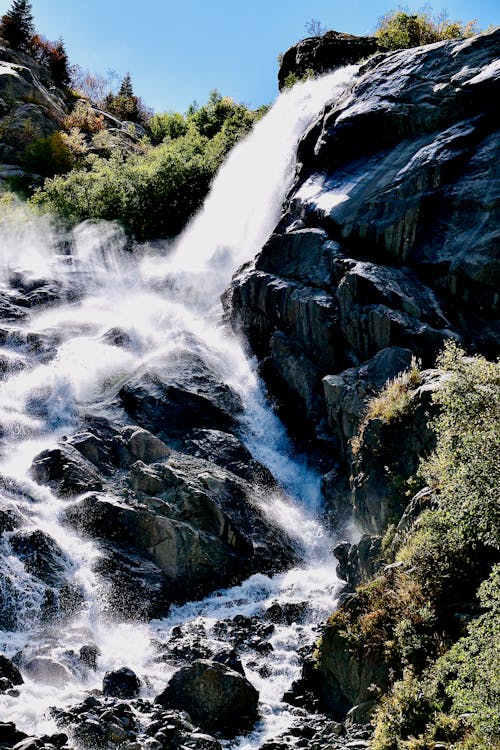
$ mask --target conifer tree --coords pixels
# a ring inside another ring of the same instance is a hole
[[[55,84],[59,86],[67,86],[70,82],[69,61],[63,39],[61,38],[52,46],[50,53],[48,65],[50,72]]]
[[[134,95],[132,83],[130,73],[127,73],[122,80],[118,94],[118,96],[122,96],[131,98],[135,96]]]
[[[35,31],[31,2],[28,0],[13,0],[12,7],[1,19],[1,35],[10,45],[14,49],[28,52],[30,49],[30,43]]]

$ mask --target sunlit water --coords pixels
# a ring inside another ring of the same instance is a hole
[[[27,573],[10,549],[7,534],[1,548],[3,570],[17,604],[18,626],[15,632],[0,631],[0,650],[10,656],[21,650],[34,656],[49,655],[69,668],[65,684],[51,685],[27,679],[18,697],[0,696],[1,719],[14,721],[25,731],[39,733],[55,728],[45,709],[79,701],[89,689],[101,687],[104,671],[127,664],[144,680],[143,695],[152,697],[162,690],[176,665],[158,660],[158,643],[167,640],[174,625],[201,625],[209,642],[217,644],[216,622],[239,615],[260,615],[275,601],[309,603],[308,618],[303,624],[277,625],[271,640],[273,651],[265,656],[241,649],[247,676],[260,692],[262,720],[251,735],[237,742],[243,747],[254,747],[287,727],[292,719],[292,710],[280,701],[301,670],[297,648],[315,639],[315,627],[332,611],[339,588],[330,540],[318,519],[320,508],[319,476],[293,455],[285,431],[269,406],[253,365],[236,338],[222,326],[219,298],[237,268],[260,250],[278,220],[282,202],[293,179],[296,142],[326,102],[343,94],[356,69],[349,68],[301,85],[282,95],[250,136],[234,150],[219,174],[202,210],[175,243],[127,252],[121,232],[113,225],[82,224],[67,239],[68,252],[60,253],[60,237],[51,222],[20,215],[0,224],[0,283],[5,283],[19,269],[32,277],[54,279],[68,290],[68,301],[32,314],[24,322],[1,326],[6,332],[0,353],[20,367],[0,383],[0,422],[4,431],[0,473],[15,482],[19,506],[29,528],[40,528],[54,538],[66,554],[67,576],[83,591],[84,601],[76,619],[63,629],[41,625],[40,618],[44,587]],[[287,493],[261,498],[264,511],[300,541],[306,551],[302,566],[276,576],[255,575],[237,587],[218,592],[201,601],[173,608],[165,620],[144,624],[111,623],[102,615],[102,583],[91,570],[99,553],[90,541],[81,539],[58,521],[65,502],[27,477],[33,457],[76,429],[80,415],[91,406],[105,409],[121,385],[139,369],[151,362],[168,361],[169,355],[182,349],[194,350],[241,396],[245,408],[241,423],[241,436],[253,455],[270,469]],[[96,643],[102,652],[97,673],[84,668],[71,654],[90,641]],[[108,344],[102,336],[115,327],[128,334],[127,350]],[[33,351],[27,331],[49,342],[46,356]],[[262,677],[262,663],[267,663],[266,677]]]

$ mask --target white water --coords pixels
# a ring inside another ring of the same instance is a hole
[[[125,252],[121,232],[111,225],[82,224],[68,240],[72,257],[57,255],[56,232],[48,222],[17,216],[0,224],[0,282],[6,282],[14,269],[26,270],[31,277],[53,278],[78,294],[80,299],[32,314],[26,322],[1,327],[10,329],[1,353],[23,366],[0,383],[0,421],[5,433],[0,473],[25,494],[17,501],[29,527],[45,530],[65,551],[68,576],[82,588],[85,600],[76,619],[62,630],[42,625],[39,617],[43,587],[29,576],[4,541],[4,570],[11,573],[20,619],[15,632],[0,632],[0,650],[10,656],[22,649],[26,654],[49,655],[69,667],[66,684],[50,686],[27,679],[18,697],[0,696],[1,719],[14,720],[22,730],[39,733],[54,727],[45,710],[51,705],[61,706],[81,700],[86,690],[101,686],[103,672],[126,664],[145,680],[144,695],[152,697],[163,688],[176,665],[158,661],[154,641],[167,641],[173,625],[203,626],[207,640],[217,643],[216,622],[240,614],[260,616],[273,601],[310,603],[307,623],[277,627],[271,639],[274,649],[270,655],[257,657],[243,646],[242,657],[248,676],[260,692],[263,719],[253,734],[240,741],[241,747],[254,747],[289,726],[294,714],[280,699],[301,671],[297,648],[314,639],[314,627],[332,611],[339,588],[330,541],[317,518],[320,510],[319,477],[293,456],[283,427],[268,406],[255,370],[238,341],[220,325],[219,296],[240,264],[255,257],[276,224],[284,198],[293,178],[295,149],[301,135],[327,101],[341,95],[354,74],[353,67],[297,86],[283,95],[247,139],[235,149],[217,177],[205,206],[172,247],[158,250],[143,245],[133,256]],[[301,567],[273,577],[256,575],[239,586],[173,609],[167,619],[149,624],[111,623],[102,615],[103,586],[91,570],[98,551],[58,521],[65,502],[28,478],[27,471],[34,456],[76,429],[79,417],[90,405],[105,408],[122,383],[145,364],[164,361],[178,349],[195,350],[243,399],[242,437],[254,456],[268,467],[287,492],[287,498],[271,496],[260,500],[266,513],[302,542],[307,553]],[[71,654],[90,641],[98,645],[102,653],[97,674],[84,669]],[[130,339],[127,350],[105,343],[102,335],[114,327],[124,330]],[[46,357],[31,350],[27,330],[53,343]],[[269,667],[265,678],[259,672],[264,663]]]

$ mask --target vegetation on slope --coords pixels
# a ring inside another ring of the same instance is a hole
[[[33,56],[59,86],[70,110],[55,132],[41,135],[27,122],[28,134],[19,150],[18,163],[31,175],[26,179],[15,178],[17,188],[29,196],[37,182],[45,180],[32,198],[32,204],[42,211],[54,212],[71,222],[89,219],[117,220],[139,240],[176,235],[203,201],[217,170],[234,144],[248,132],[263,110],[253,111],[214,90],[204,106],[192,105],[185,116],[174,111],[153,115],[134,91],[131,76],[127,73],[116,90],[116,74],[106,79],[74,66],[70,69],[63,42],[51,43],[35,32],[31,3],[26,0],[14,0],[11,10],[0,20],[0,35],[11,48]]]
[[[478,32],[477,24],[475,19],[464,23],[460,21],[452,21],[444,10],[436,16],[431,13],[428,6],[424,6],[418,13],[412,13],[406,8],[399,8],[395,10],[390,10],[379,19],[374,35],[377,37],[380,47],[385,50],[391,50],[414,47],[433,43],[435,42],[472,36]]]
[[[416,480],[430,488],[434,500],[407,531],[389,535],[385,545],[386,561],[396,563],[359,588],[355,597],[330,618],[329,627],[358,661],[368,657],[385,668],[389,688],[376,714],[374,750],[433,750],[435,742],[444,741],[454,748],[500,748],[500,536],[500,363],[492,363],[479,356],[469,358],[454,344],[448,344],[437,364],[448,376],[433,397],[440,410],[433,424],[437,439],[435,451],[422,462]]]
[[[213,91],[207,104],[183,116],[178,113],[169,113],[153,116],[151,123],[151,138],[142,140],[142,153],[127,154],[115,149],[104,153],[95,153],[96,137],[90,146],[78,155],[78,162],[70,172],[47,179],[41,189],[37,190],[31,202],[42,210],[55,212],[71,221],[79,221],[90,218],[119,221],[139,240],[155,237],[172,236],[179,232],[196,209],[202,204],[217,170],[234,144],[250,130],[259,115]],[[72,137],[76,139],[79,133],[72,128]],[[159,144],[153,147],[151,140]]]

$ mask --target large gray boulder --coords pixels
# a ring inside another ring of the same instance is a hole
[[[257,716],[258,692],[244,676],[222,663],[206,660],[198,660],[175,673],[167,687],[156,699],[156,703],[166,708],[174,708],[187,711],[191,717],[203,730],[217,732],[226,737],[231,737],[254,723]]]

